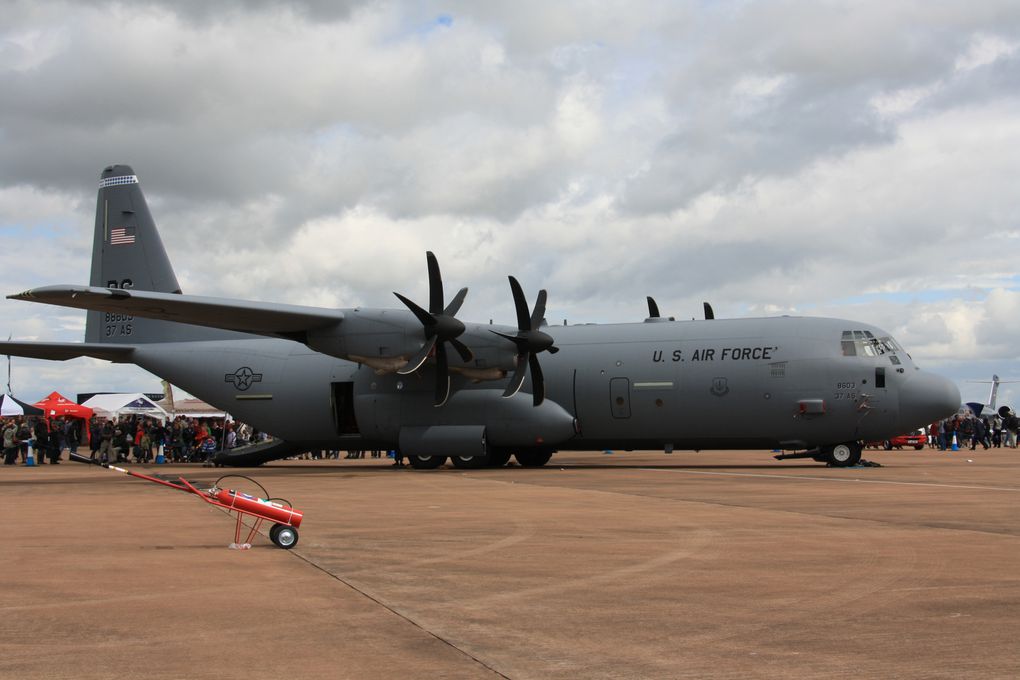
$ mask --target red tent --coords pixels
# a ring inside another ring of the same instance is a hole
[[[68,416],[77,418],[88,419],[94,414],[92,409],[78,404],[64,397],[57,392],[53,392],[47,397],[35,403],[35,406],[44,410],[47,417],[51,417]]]

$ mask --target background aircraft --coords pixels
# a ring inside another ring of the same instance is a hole
[[[1009,406],[1004,406],[998,409],[996,405],[998,391],[1000,384],[1016,382],[1017,381],[1001,381],[998,375],[993,375],[991,381],[967,381],[977,383],[990,383],[991,387],[987,403],[967,402],[966,405],[974,415],[979,417],[983,415],[992,416],[997,410],[1003,417],[1011,410]]]
[[[862,440],[882,440],[956,412],[961,396],[952,382],[921,370],[888,333],[862,322],[817,318],[716,319],[706,304],[706,320],[672,322],[651,309],[649,323],[546,326],[543,319],[547,295],[543,289],[530,309],[520,284],[509,276],[517,327],[465,322],[456,317],[468,289],[447,299],[437,258],[427,254],[429,298],[426,306],[395,292],[403,308],[330,309],[183,295],[132,169],[119,164],[103,169],[98,196],[90,286],[61,285],[33,289],[10,298],[88,310],[85,343],[0,342],[4,354],[62,360],[80,356],[134,363],[284,441],[272,449],[222,459],[246,465],[312,448],[346,449],[397,448],[418,468],[435,468],[450,458],[459,468],[506,464],[512,454],[524,466],[544,465],[555,450],[730,448],[804,450],[794,455],[847,466],[859,461]]]

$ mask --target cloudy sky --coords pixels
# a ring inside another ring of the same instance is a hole
[[[97,183],[102,167],[119,162],[135,167],[185,293],[341,307],[398,305],[391,291],[426,300],[425,249],[437,252],[448,289],[471,287],[461,318],[513,322],[514,311],[505,275],[516,274],[529,294],[548,288],[550,322],[638,321],[646,317],[645,295],[654,295],[665,314],[694,318],[708,299],[720,318],[786,314],[834,316],[872,323],[891,331],[922,367],[956,379],[966,400],[983,400],[991,373],[1020,381],[1020,5],[1014,0],[972,2],[600,1],[478,3],[469,1],[139,2],[5,1],[0,28],[0,287],[4,295],[40,285],[87,282]],[[32,401],[52,391],[160,391],[158,379],[138,369],[84,359],[56,364],[13,358],[14,394]],[[0,332],[15,339],[77,341],[83,337],[84,313],[0,299]],[[1003,402],[1020,402],[1020,384],[1002,386]]]

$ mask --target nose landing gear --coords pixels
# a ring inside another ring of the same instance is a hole
[[[836,467],[851,467],[857,465],[861,459],[863,446],[858,442],[847,442],[829,446],[821,447],[822,459]]]

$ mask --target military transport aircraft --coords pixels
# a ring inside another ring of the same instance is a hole
[[[516,278],[508,277],[517,327],[465,322],[456,317],[468,289],[447,299],[437,259],[428,252],[429,300],[423,306],[396,292],[403,307],[331,309],[183,295],[132,168],[121,164],[104,169],[99,185],[90,286],[60,285],[32,289],[9,298],[88,310],[85,343],[1,342],[0,353],[55,360],[86,356],[138,365],[284,441],[273,450],[259,455],[220,458],[222,462],[254,463],[308,449],[399,449],[416,468],[436,468],[450,458],[457,467],[502,466],[513,455],[522,466],[543,466],[557,450],[777,449],[843,467],[859,461],[863,441],[882,440],[957,412],[961,394],[952,382],[921,370],[888,333],[865,323],[819,318],[716,319],[706,304],[706,320],[672,321],[650,308],[650,318],[642,323],[545,326],[546,290],[540,290],[531,309]]]

